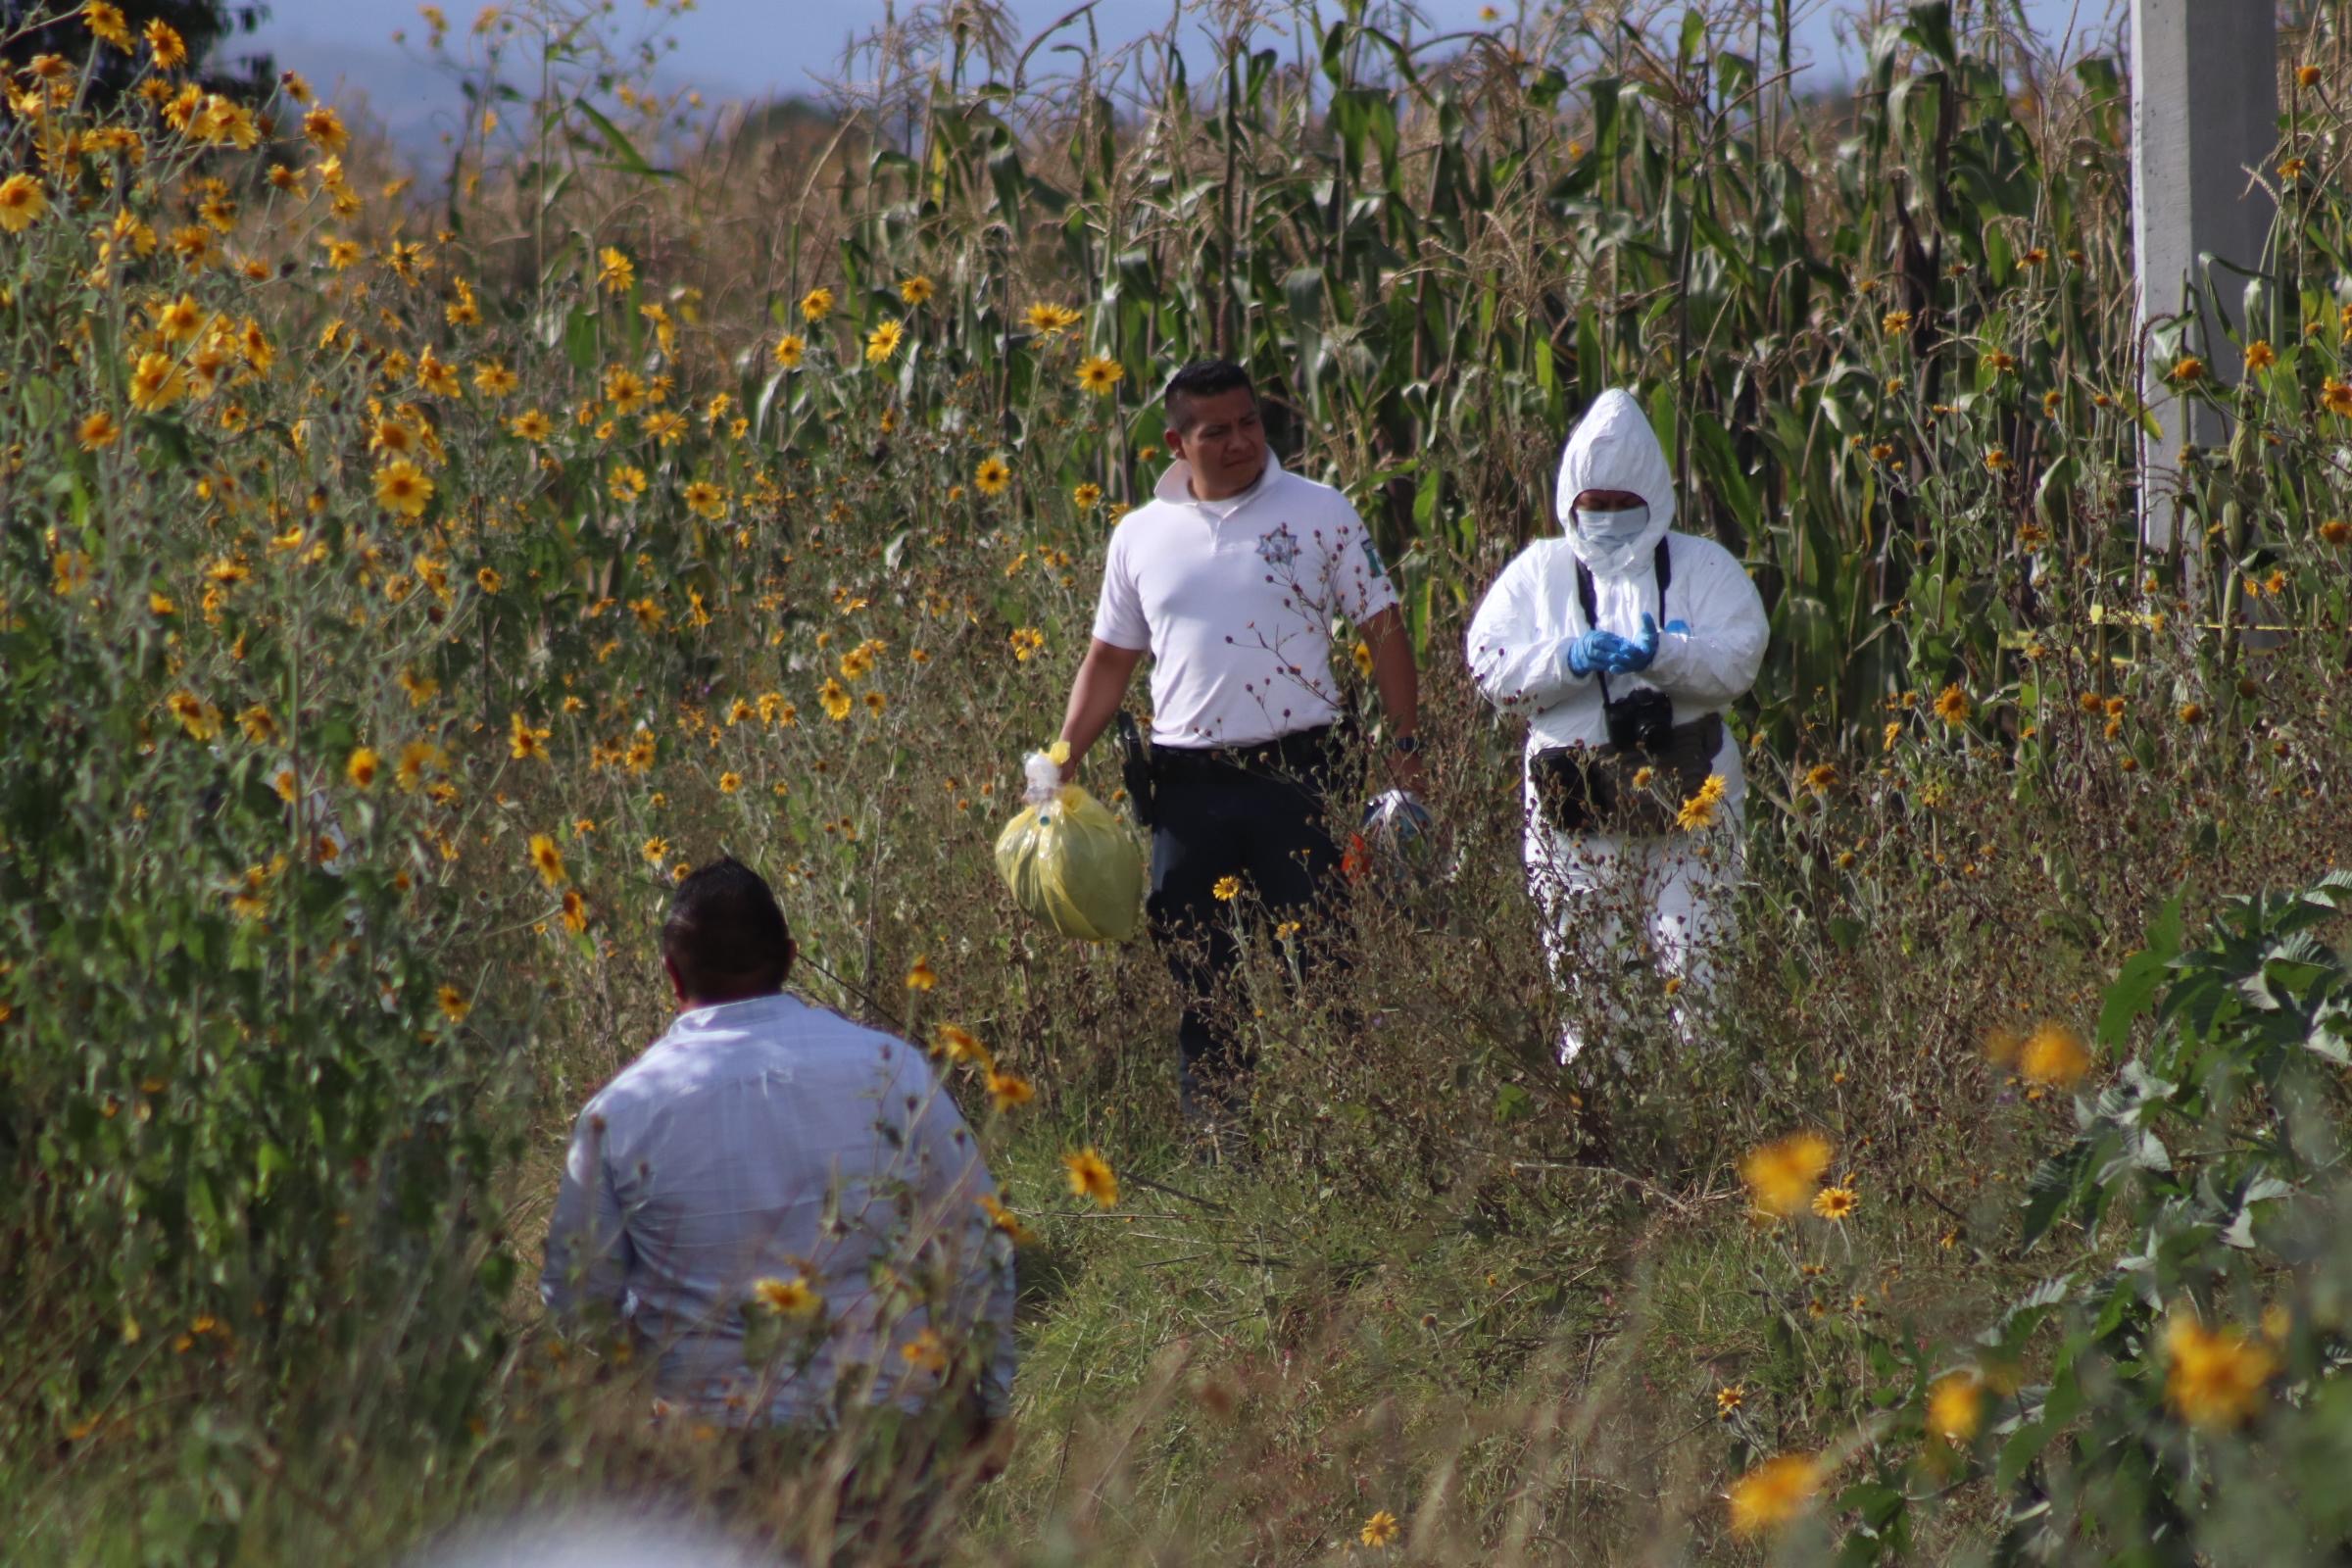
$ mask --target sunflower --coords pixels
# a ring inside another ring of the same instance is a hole
[[[130,381],[130,397],[133,407],[142,412],[155,413],[168,408],[186,394],[187,382],[176,364],[168,355],[149,353],[141,356],[133,369]]]
[[[1094,1147],[1063,1155],[1067,1181],[1071,1195],[1081,1198],[1091,1198],[1103,1209],[1114,1207],[1118,1201],[1118,1184],[1112,1169]]]
[[[534,443],[542,443],[551,437],[554,431],[553,421],[541,411],[533,409],[516,416],[509,421],[508,428],[515,438]]]
[[[377,753],[370,748],[363,746],[351,752],[346,763],[346,776],[355,787],[364,790],[371,786],[379,770],[380,762]]]
[[[1855,1208],[1857,1200],[1853,1188],[1845,1186],[1826,1186],[1813,1197],[1810,1206],[1814,1214],[1832,1222],[1842,1222]]]
[[[1933,706],[1934,714],[1947,727],[1958,728],[1968,721],[1973,710],[1969,697],[1962,687],[1955,683],[1946,686],[1937,696]]]
[[[1103,493],[1100,486],[1092,482],[1082,482],[1072,490],[1072,503],[1075,509],[1082,513],[1092,512],[1101,502]]]
[[[1733,1487],[1728,1496],[1731,1525],[1736,1536],[1750,1537],[1789,1522],[1804,1510],[1820,1489],[1827,1473],[1822,1461],[1810,1455],[1789,1454],[1774,1458],[1744,1474]]]
[[[974,485],[985,495],[993,497],[1001,494],[1007,488],[1010,478],[1009,467],[1001,457],[993,455],[980,463],[974,473]]]
[[[828,677],[819,691],[819,702],[830,718],[838,722],[847,721],[854,704],[848,692],[836,678]]]
[[[1082,389],[1100,396],[1108,396],[1123,377],[1123,368],[1116,361],[1104,355],[1097,354],[1084,361],[1078,368],[1075,376],[1077,383]]]
[[[800,302],[799,309],[805,320],[811,323],[822,321],[832,311],[835,303],[833,294],[828,288],[817,287],[806,294]]]
[[[696,480],[688,483],[681,494],[690,511],[710,520],[723,520],[727,514],[727,494],[716,485],[705,480]]]
[[[411,518],[420,516],[434,492],[434,483],[412,462],[404,458],[387,465],[374,475],[374,486],[377,500],[384,509]]]
[[[76,442],[84,452],[95,452],[114,445],[121,435],[121,427],[111,415],[104,411],[97,411],[84,417],[76,427]]]
[[[821,1307],[822,1298],[804,1276],[797,1275],[788,1280],[767,1278],[757,1281],[754,1287],[755,1298],[771,1312],[782,1317],[807,1318],[814,1315]]]
[[[806,341],[801,335],[787,333],[776,342],[771,351],[774,362],[780,368],[791,369],[799,367],[805,357]]]
[[[609,293],[624,293],[635,283],[635,270],[632,261],[625,253],[614,247],[605,247],[600,251],[597,283]]]
[[[909,307],[920,307],[930,299],[934,292],[934,283],[927,275],[917,274],[904,280],[899,284],[898,291],[903,302]]]
[[[551,836],[544,834],[533,834],[529,841],[527,852],[530,862],[548,888],[562,887],[569,878],[560,850]]]
[[[883,364],[894,356],[905,336],[903,324],[894,320],[883,320],[868,333],[864,353],[866,360],[873,364]]]

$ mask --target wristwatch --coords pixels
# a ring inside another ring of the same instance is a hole
[[[1390,743],[1390,750],[1397,756],[1409,758],[1419,755],[1421,746],[1417,736],[1408,734],[1393,738]]]

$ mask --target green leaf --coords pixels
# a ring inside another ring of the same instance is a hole
[[[677,177],[674,171],[657,168],[647,162],[621,130],[609,119],[584,99],[573,99],[571,107],[579,111],[600,133],[614,155],[617,169],[643,177],[667,179]]]

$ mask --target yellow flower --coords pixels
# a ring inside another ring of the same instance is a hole
[[[1004,1233],[1017,1246],[1027,1246],[1035,1242],[1036,1236],[1020,1220],[1015,1212],[1004,1204],[993,1195],[982,1195],[978,1204],[988,1216],[993,1226]]]
[[[913,1367],[932,1372],[944,1372],[948,1366],[949,1358],[945,1343],[934,1329],[925,1327],[911,1340],[900,1348],[901,1356]]]
[[[1073,489],[1072,502],[1075,509],[1082,513],[1090,512],[1101,503],[1102,493],[1101,487],[1093,482],[1082,482]]]
[[[1376,1549],[1385,1548],[1395,1542],[1400,1534],[1399,1522],[1393,1512],[1383,1509],[1375,1512],[1366,1519],[1358,1534],[1358,1539],[1364,1546]]]
[[[994,1107],[1000,1112],[1005,1112],[1031,1102],[1034,1097],[1034,1087],[1029,1081],[1017,1075],[991,1070],[986,1077],[987,1088]]]
[[[2334,546],[2341,546],[2352,541],[2352,523],[2340,518],[2332,518],[2325,521],[2320,525],[2318,532],[2323,541]]]
[[[1813,1197],[1810,1207],[1815,1214],[1834,1223],[1840,1222],[1852,1212],[1857,1202],[1856,1195],[1850,1187],[1831,1186],[1824,1188]]]
[[[1041,334],[1052,335],[1081,320],[1081,314],[1072,308],[1041,302],[1030,305],[1024,313],[1024,320],[1032,330]]]
[[[924,992],[932,991],[937,985],[940,977],[930,964],[926,956],[918,956],[907,972],[905,983],[907,989]]]
[[[549,755],[545,742],[550,738],[551,729],[547,727],[533,727],[518,710],[511,713],[511,756],[517,760],[547,760]]]
[[[1803,1511],[1820,1489],[1826,1475],[1822,1461],[1811,1455],[1789,1454],[1776,1457],[1747,1472],[1733,1487],[1729,1495],[1730,1522],[1735,1533],[1748,1538],[1790,1521]]]
[[[828,288],[818,287],[811,290],[801,299],[799,308],[804,319],[811,323],[823,320],[831,312],[834,306],[834,296]]]
[[[568,888],[562,894],[561,918],[566,929],[576,934],[585,931],[589,921],[589,908],[583,896],[575,889]]]
[[[904,338],[904,327],[899,321],[885,320],[876,325],[868,334],[864,351],[865,359],[871,364],[882,364],[892,358]]]
[[[726,771],[721,774],[717,782],[717,787],[720,793],[730,795],[739,791],[742,785],[742,779],[739,773],[732,771]]]
[[[984,494],[992,497],[1001,494],[1007,488],[1010,477],[1010,469],[1001,457],[991,456],[981,462],[974,473],[974,485]]]
[[[943,1023],[934,1031],[934,1054],[954,1062],[970,1061],[985,1071],[994,1071],[992,1058],[979,1040],[967,1030],[956,1024]]]
[[[473,375],[473,384],[483,396],[495,399],[511,395],[519,386],[519,379],[514,371],[495,362],[484,362],[476,367]]]
[[[623,465],[612,469],[609,481],[609,491],[614,501],[626,504],[634,503],[646,493],[649,482],[643,470],[633,466]]]
[[[1909,311],[1893,311],[1886,314],[1882,319],[1882,328],[1885,335],[1890,338],[1896,337],[1909,329],[1913,318]]]
[[[485,594],[494,595],[502,591],[504,585],[502,575],[493,567],[485,565],[477,570],[476,576],[477,584]]]
[[[2189,1424],[2208,1429],[2227,1429],[2243,1423],[2258,1407],[2266,1384],[2278,1367],[2274,1353],[2241,1331],[2208,1330],[2185,1313],[2174,1318],[2166,1330],[2167,1398],[2177,1413]]]
[[[1022,627],[1014,630],[1009,636],[1008,641],[1017,662],[1025,662],[1044,649],[1045,641],[1042,632],[1033,627]]]
[[[1115,1174],[1094,1147],[1065,1154],[1063,1158],[1069,1190],[1075,1197],[1092,1199],[1105,1210],[1118,1203],[1118,1187]]]
[[[2070,1089],[2087,1073],[2094,1059],[2080,1034],[2063,1023],[2045,1022],[2023,1043],[2017,1057],[2019,1074],[2034,1084]]]
[[[171,24],[159,19],[153,19],[144,25],[143,32],[150,48],[154,67],[161,73],[175,70],[188,63],[188,52],[181,36]]]
[[[1839,775],[1835,763],[1822,762],[1809,769],[1804,778],[1805,787],[1817,796],[1825,796],[1838,783]]]
[[[903,302],[909,307],[919,307],[928,301],[934,292],[934,282],[926,275],[916,274],[902,281],[897,288]]]
[[[797,334],[785,334],[774,345],[771,352],[777,366],[787,370],[796,368],[802,363],[806,349],[805,339]]]
[[[606,247],[600,251],[597,283],[609,293],[625,293],[635,282],[634,267],[629,257],[617,248]]]
[[[534,443],[545,442],[554,432],[554,422],[541,411],[533,409],[516,416],[508,422],[509,432],[518,439]]]
[[[132,49],[132,41],[124,15],[119,6],[107,0],[89,0],[83,9],[83,24],[96,38],[126,52]]]
[[[2323,386],[2323,403],[2329,413],[2342,416],[2352,416],[2352,384],[2337,381],[2332,377],[2326,377]]]
[[[1931,1433],[1957,1443],[1966,1443],[1973,1439],[1981,1425],[1984,1392],[1982,1382],[1973,1371],[1959,1371],[1939,1378],[1931,1387],[1928,1394],[1927,1426]]]
[[[172,693],[166,701],[166,706],[174,715],[191,738],[198,741],[209,741],[220,733],[221,716],[218,709],[185,691]]]
[[[681,494],[690,511],[710,520],[723,520],[727,514],[727,499],[724,491],[709,481],[697,480],[688,483]]]
[[[1677,828],[1687,832],[1701,832],[1715,825],[1721,790],[1711,795],[1703,785],[1700,792],[1684,801],[1677,812]]]
[[[2257,340],[2246,348],[2245,361],[2249,368],[2257,370],[2267,369],[2277,363],[2278,353],[2267,340]]]
[[[1744,1388],[1741,1384],[1718,1388],[1715,1396],[1718,1420],[1730,1421],[1744,1404]]]
[[[94,452],[113,446],[120,437],[121,427],[108,412],[97,411],[84,417],[77,426],[76,437],[78,446],[85,452]]]
[[[374,479],[375,494],[380,505],[387,510],[412,518],[420,515],[434,493],[434,484],[414,463],[404,458],[387,465],[376,472]]]
[[[819,691],[820,704],[828,715],[836,722],[847,721],[854,704],[848,692],[837,678],[828,677]]]
[[[815,1315],[823,1299],[804,1276],[797,1275],[789,1279],[764,1278],[756,1282],[754,1289],[756,1298],[772,1312],[781,1317],[806,1318]]]
[[[0,181],[0,229],[12,234],[20,233],[44,215],[48,206],[47,196],[39,181],[29,173],[18,172]]]
[[[1077,368],[1076,381],[1081,388],[1091,393],[1106,396],[1110,394],[1123,376],[1123,368],[1118,362],[1104,355],[1097,354],[1084,361]]]
[[[351,752],[346,764],[346,776],[354,786],[363,790],[371,787],[380,765],[378,756],[372,749],[363,746]]]
[[[336,110],[329,106],[318,106],[308,110],[303,117],[304,135],[327,155],[339,155],[348,144],[349,137]]]
[[[1239,878],[1233,875],[1219,877],[1212,886],[1212,896],[1220,902],[1231,902],[1239,896],[1242,890],[1242,884]]]
[[[471,1004],[456,987],[445,984],[437,988],[436,1001],[441,1011],[453,1022],[463,1022],[471,1010]]]
[[[187,384],[176,364],[168,356],[157,353],[146,353],[141,356],[133,370],[130,382],[130,399],[134,408],[142,412],[155,413],[168,408],[186,393]]]
[[[548,888],[562,887],[568,879],[565,864],[559,849],[552,837],[546,834],[533,834],[528,843],[528,858]]]
[[[2318,84],[2322,75],[2321,68],[2315,65],[2306,64],[2297,67],[2294,74],[2296,84],[2300,87],[2308,89]]]
[[[1758,1209],[1779,1216],[1793,1215],[1808,1205],[1835,1152],[1829,1141],[1816,1133],[1801,1131],[1750,1152],[1740,1161],[1740,1173]]]
[[[1969,697],[1960,685],[1956,683],[1945,686],[1933,703],[1933,712],[1946,727],[1957,728],[1968,722],[1973,710]]]
[[[647,839],[640,850],[645,861],[658,866],[665,862],[669,850],[668,841],[659,836]]]

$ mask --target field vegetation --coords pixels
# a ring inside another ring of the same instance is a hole
[[[1018,1444],[1002,1480],[957,1478],[924,1520],[955,1562],[2326,1562],[2351,1534],[2343,1129],[2352,659],[2352,201],[2343,178],[2351,20],[2335,2],[2299,7],[2282,36],[2278,209],[2234,385],[2180,319],[2132,319],[2127,87],[2114,36],[2036,39],[1992,3],[1877,8],[1850,96],[1795,95],[1786,3],[1531,7],[1439,38],[1390,4],[1180,6],[1173,36],[1105,52],[1084,12],[1029,38],[986,0],[915,8],[849,63],[839,103],[713,120],[652,85],[661,51],[583,3],[540,0],[409,25],[467,92],[443,167],[415,172],[291,75],[257,100],[213,91],[176,40],[93,2],[11,37],[0,167],[0,1470],[10,1563],[379,1561],[468,1516],[658,1492],[717,1526],[825,1559],[850,1431],[806,1466],[748,1472],[707,1428],[648,1428],[641,1364],[545,1326],[531,1286],[570,1116],[665,1020],[652,937],[673,875],[725,850],[775,881],[819,999],[933,1046],[1004,1182],[1025,1248]],[[1245,358],[1264,381],[1285,463],[1348,490],[1395,564],[1421,659],[1442,854],[1422,879],[1368,872],[1339,925],[1346,975],[1295,995],[1288,937],[1259,932],[1239,997],[1264,1056],[1247,1157],[1196,1164],[1174,1117],[1173,991],[1149,948],[1071,944],[1013,913],[989,856],[1086,642],[1103,539],[1158,470],[1157,381],[1203,353]],[[1738,949],[1697,1017],[1638,961],[1608,986],[1636,1026],[1571,1075],[1519,868],[1518,739],[1469,689],[1459,632],[1484,584],[1547,519],[1559,439],[1606,385],[1635,388],[1678,464],[1682,519],[1746,561],[1774,615],[1765,679],[1736,715],[1752,781]],[[2188,454],[2163,549],[2136,522],[2145,385],[2230,410],[2228,446]],[[1118,1190],[1074,1193],[1066,1157],[1094,1150]]]

